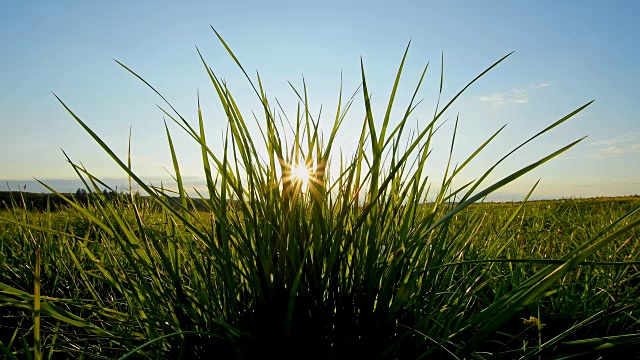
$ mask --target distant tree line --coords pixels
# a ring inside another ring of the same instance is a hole
[[[11,191],[0,191],[0,210],[14,208],[12,207],[23,208],[33,211],[46,211],[48,206],[51,211],[67,208],[70,206],[63,196],[76,202],[82,205],[87,205],[92,202],[101,201],[107,201],[116,204],[130,204],[132,200],[130,193],[111,189],[109,190],[105,189],[99,192],[89,192],[85,189],[79,188],[73,193],[62,193],[58,194],[48,193],[38,193]],[[197,198],[191,198],[187,203],[189,210],[206,211],[209,209],[205,200]],[[133,201],[140,204],[150,200],[149,196],[142,196],[137,190],[133,195]],[[166,196],[165,200],[175,208],[180,208],[180,201],[179,197],[173,196]],[[237,200],[228,199],[228,207],[236,209],[241,205]]]
[[[98,199],[101,194],[106,201],[117,202],[130,202],[131,198],[129,193],[115,191],[105,189],[99,193],[93,192],[87,192],[87,190],[78,188],[75,193],[61,193],[57,194],[51,193],[39,193],[8,191],[0,191],[0,209],[7,209],[17,207],[29,210],[44,211],[49,207],[50,210],[56,210],[70,206],[64,198],[71,199],[80,204],[86,205],[90,202]],[[134,198],[141,198],[140,194],[136,191]]]

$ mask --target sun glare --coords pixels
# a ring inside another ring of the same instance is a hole
[[[302,164],[298,164],[292,167],[291,172],[291,177],[294,182],[300,182],[302,186],[301,187],[304,192],[307,189],[310,175],[309,170],[303,162]]]

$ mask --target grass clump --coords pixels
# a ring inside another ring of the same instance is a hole
[[[637,321],[629,321],[638,304],[622,295],[606,310],[603,303],[591,304],[580,322],[552,331],[553,337],[542,337],[545,322],[564,295],[564,287],[576,285],[586,260],[614,246],[626,254],[621,261],[637,261],[637,249],[628,243],[637,237],[638,203],[599,228],[580,233],[560,250],[543,251],[543,242],[531,253],[522,251],[521,238],[531,234],[523,205],[487,217],[486,208],[473,205],[488,195],[574,146],[579,139],[493,183],[485,184],[487,177],[508,156],[583,110],[589,102],[540,131],[498,161],[473,182],[454,188],[455,177],[503,130],[499,129],[457,167],[448,166],[436,192],[429,195],[431,179],[427,171],[432,141],[444,113],[467,88],[508,56],[503,57],[473,80],[417,129],[408,129],[408,120],[417,106],[416,97],[427,71],[426,66],[401,118],[392,122],[391,113],[407,53],[403,55],[380,127],[374,119],[363,64],[362,91],[347,99],[340,93],[332,128],[326,140],[309,110],[307,89],[293,91],[300,103],[289,133],[281,120],[283,114],[268,99],[259,77],[252,81],[225,42],[213,31],[246,76],[262,105],[261,143],[249,134],[247,123],[228,88],[201,56],[202,63],[229,121],[222,153],[215,154],[207,144],[200,106],[196,125],[186,120],[168,103],[161,111],[199,145],[208,192],[193,197],[184,187],[170,131],[165,125],[178,191],[150,186],[131,170],[131,159],[119,159],[110,147],[59,99],[72,116],[128,175],[144,196],[108,198],[99,190],[107,186],[81,166],[68,160],[85,184],[90,200],[86,205],[62,194],[70,209],[29,216],[15,208],[1,217],[11,225],[3,236],[2,251],[25,252],[0,273],[0,309],[17,323],[1,338],[1,349],[9,359],[17,355],[82,356],[97,358],[255,358],[263,356],[337,358],[529,358],[552,353],[577,354],[576,347],[607,350],[639,345]],[[361,95],[366,114],[356,151],[349,158],[335,154],[334,139],[357,96]],[[602,334],[579,343],[572,335],[594,324],[615,317],[626,318],[622,337],[605,338]],[[638,279],[632,263],[615,265],[620,279]],[[23,316],[38,307],[41,332],[30,328]],[[35,297],[32,293],[32,264],[42,268]],[[31,348],[24,334],[34,331],[38,344]],[[524,333],[535,322],[537,337]],[[331,174],[331,161],[339,162],[338,173]]]

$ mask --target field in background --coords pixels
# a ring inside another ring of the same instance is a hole
[[[0,283],[29,294],[33,293],[36,249],[41,248],[40,296],[56,305],[63,317],[77,317],[78,324],[71,324],[51,316],[42,316],[42,345],[46,355],[48,349],[76,355],[83,353],[108,356],[122,355],[126,349],[102,338],[93,327],[97,326],[109,330],[126,325],[132,338],[144,339],[144,324],[132,320],[137,316],[130,312],[132,304],[114,288],[116,284],[98,275],[106,268],[131,266],[124,260],[127,256],[113,239],[105,238],[97,225],[87,220],[86,215],[68,207],[51,206],[50,211],[30,211],[20,208],[0,211],[0,216],[30,225],[31,229],[0,220]],[[558,259],[589,239],[606,226],[640,204],[640,197],[576,199],[531,202],[525,205],[505,231],[499,230],[518,210],[520,203],[489,203],[474,205],[457,215],[449,225],[451,235],[444,243],[457,242],[456,233],[470,226],[475,229],[464,238],[468,245],[453,258],[449,259],[451,263],[469,263],[457,267],[455,273],[459,280],[446,279],[452,288],[464,280],[466,272],[475,273],[474,305],[458,316],[469,317],[515,288],[546,266],[549,259]],[[520,311],[479,346],[484,350],[497,353],[533,347],[550,340],[577,324],[582,324],[563,340],[572,351],[579,343],[571,345],[573,340],[606,337],[640,332],[638,317],[640,294],[640,230],[636,229],[602,249],[552,287],[539,299]],[[5,287],[0,290],[0,342],[9,348],[21,348],[23,339],[33,337],[33,317],[27,301],[23,299],[23,308],[6,302],[7,298],[18,297]],[[144,220],[159,238],[167,239],[176,232],[176,225],[169,222],[166,212],[138,199]],[[126,219],[133,221],[130,202],[124,197],[112,201]],[[214,225],[208,213],[197,211],[203,231],[213,231]],[[104,302],[111,304],[113,313],[99,312],[87,318],[93,306],[105,306]],[[504,248],[499,257],[495,258],[485,250]],[[445,312],[452,305],[445,302],[432,311]],[[197,271],[188,265],[190,259],[184,258],[184,271]],[[173,309],[167,308],[166,319],[174,318]],[[95,216],[100,216],[99,208],[89,206]],[[37,227],[50,228],[56,232],[39,231]],[[166,286],[171,288],[170,279],[159,277],[167,282]],[[428,205],[423,205],[424,212],[428,213]],[[116,259],[123,259],[119,265]]]

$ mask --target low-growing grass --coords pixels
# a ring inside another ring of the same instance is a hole
[[[320,120],[309,114],[307,89],[294,90],[300,106],[292,124],[283,125],[281,110],[268,100],[259,77],[252,81],[220,36],[220,41],[245,74],[261,103],[264,117],[259,141],[250,136],[246,121],[227,87],[202,58],[202,63],[228,119],[228,129],[222,154],[215,154],[207,144],[200,107],[196,126],[187,121],[169,104],[161,110],[200,146],[207,191],[193,199],[183,186],[179,163],[168,127],[166,133],[174,167],[176,192],[148,185],[131,170],[131,159],[120,159],[96,133],[59,99],[72,116],[127,174],[144,196],[107,196],[98,189],[107,186],[69,159],[91,196],[85,204],[66,196],[69,209],[34,213],[17,207],[1,213],[0,254],[6,259],[0,269],[0,309],[5,320],[0,333],[0,349],[6,357],[167,358],[255,358],[264,356],[327,358],[518,358],[580,356],[583,351],[611,353],[639,346],[637,245],[640,202],[634,199],[629,205],[569,201],[523,205],[475,205],[489,194],[572,147],[576,141],[492,184],[484,181],[505,158],[582,110],[588,103],[541,130],[499,160],[474,182],[454,189],[456,176],[501,132],[500,128],[460,165],[450,166],[439,181],[428,176],[431,145],[444,113],[466,88],[507,57],[492,65],[414,131],[406,127],[417,103],[415,94],[400,119],[392,121],[391,112],[407,52],[403,56],[382,122],[374,121],[363,64],[361,96],[366,113],[357,150],[350,157],[334,154],[334,139],[356,98],[340,96],[330,134],[325,138],[318,129]],[[301,163],[309,169],[309,180],[292,176]],[[330,174],[331,161],[340,163],[338,174]],[[415,89],[416,95],[427,71],[426,67]],[[197,211],[194,201],[207,208]],[[433,182],[439,190],[429,193]]]

